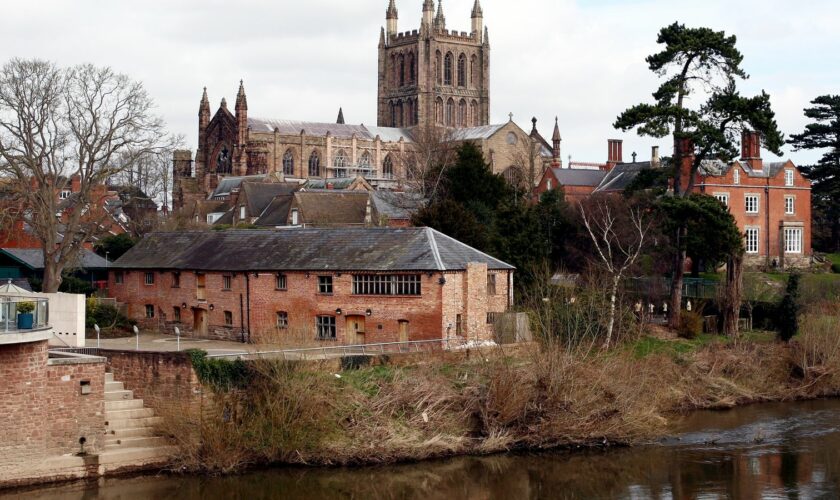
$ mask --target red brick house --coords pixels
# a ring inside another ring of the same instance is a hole
[[[569,203],[575,203],[580,201],[591,195],[600,184],[607,174],[605,170],[587,169],[570,169],[556,168],[552,167],[545,170],[541,179],[535,189],[536,200],[545,192],[557,189],[562,189],[564,194],[565,200]]]
[[[449,338],[490,339],[493,333],[492,317],[507,310],[512,303],[513,267],[430,228],[363,228],[297,229],[248,231],[151,233],[111,266],[109,289],[114,298],[127,305],[127,315],[149,328],[179,328],[188,335],[233,340],[248,340],[251,334],[272,331],[300,333],[315,339],[350,344]]]

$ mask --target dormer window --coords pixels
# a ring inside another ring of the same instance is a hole
[[[291,225],[295,226],[299,225],[299,210],[296,208],[291,210]]]
[[[63,189],[59,194],[59,198],[62,200],[64,200],[68,199],[71,193],[71,190],[67,189]]]

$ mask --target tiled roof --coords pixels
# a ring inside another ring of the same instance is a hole
[[[0,251],[5,253],[32,269],[44,269],[44,260],[43,251],[39,249],[1,248]],[[107,262],[104,258],[89,250],[82,248],[78,261],[71,266],[86,269],[103,269],[107,268]]]
[[[345,225],[356,224],[361,225],[369,222],[368,218],[369,195],[367,191],[344,191],[326,190],[324,191],[303,191],[295,193],[293,205],[300,209],[300,222],[304,224],[321,226],[332,225]]]
[[[381,127],[370,127],[363,125],[359,125],[332,123],[323,123],[287,120],[248,118],[248,125],[252,132],[271,133],[276,129],[282,135],[299,135],[303,129],[308,136],[325,136],[328,132],[332,137],[343,138],[350,138],[354,135],[359,139],[372,141],[378,135],[383,142],[398,142],[400,138],[408,142],[412,142],[412,137],[408,129]]]
[[[431,271],[464,270],[470,262],[486,263],[490,269],[509,270],[513,267],[430,228],[338,228],[332,229],[240,230],[223,231],[150,233],[111,266],[117,269],[163,269],[242,272],[251,271],[371,271],[375,272],[396,271]]]
[[[608,173],[606,171],[590,169],[571,169],[553,168],[552,172],[560,184],[564,186],[583,186],[598,187]]]

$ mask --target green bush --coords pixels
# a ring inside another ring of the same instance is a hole
[[[834,264],[832,264],[831,268],[833,273],[835,273],[840,274],[840,264],[836,263]]]
[[[115,307],[109,304],[104,304],[98,303],[95,299],[89,298],[86,302],[86,328],[93,328],[94,325],[98,325],[102,328],[115,328],[127,330],[137,322],[130,320]]]
[[[785,342],[789,341],[798,333],[798,322],[801,306],[799,298],[799,294],[800,274],[792,273],[789,277],[785,294],[778,306],[777,315],[777,322],[779,338]]]
[[[29,301],[27,301],[18,303],[16,309],[18,314],[28,314],[33,312],[35,307],[34,303]]]
[[[690,311],[683,311],[680,315],[680,321],[677,333],[681,338],[690,339],[695,339],[703,332],[703,317],[698,312]]]

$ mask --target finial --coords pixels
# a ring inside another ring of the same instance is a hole
[[[389,3],[388,7],[386,11],[386,19],[397,19],[398,17],[398,12],[395,5],[395,1],[394,0],[390,0]]]
[[[537,121],[538,121],[536,117],[532,117],[531,122],[532,120],[532,132],[536,132],[536,127]]]
[[[225,109],[227,109],[227,103],[225,98],[223,97],[221,101],[221,107]]]
[[[475,0],[475,2],[472,11],[472,17],[475,18],[479,17],[483,17],[483,12],[479,0]]]
[[[637,154],[635,151],[631,154],[632,158],[632,162],[635,163],[636,163]]]
[[[509,114],[509,121],[511,122],[513,121],[513,117],[514,115],[511,111]]]
[[[555,117],[555,126],[553,135],[552,140],[557,142],[561,141],[561,137],[559,127],[559,121],[558,117]]]
[[[343,109],[344,108],[340,107],[336,123],[339,124],[345,124],[345,121],[343,113]]]

